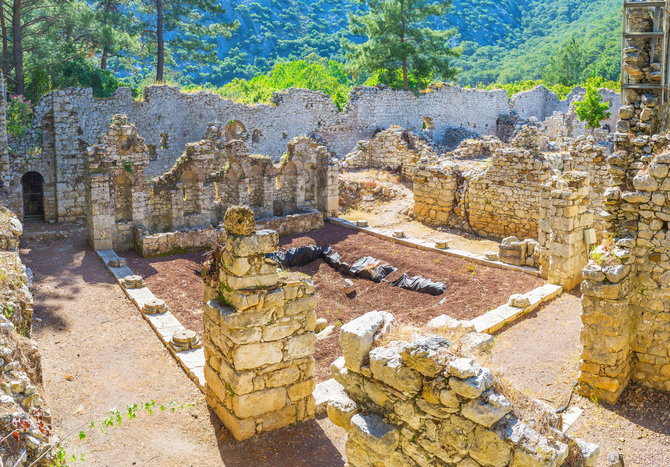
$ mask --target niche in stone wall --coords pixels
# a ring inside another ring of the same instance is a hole
[[[289,161],[282,166],[281,171],[277,178],[277,183],[278,199],[273,206],[274,215],[278,216],[291,214],[295,212],[297,207],[296,203],[297,167],[293,161]]]
[[[434,128],[434,121],[432,117],[427,117],[427,116],[423,118],[423,129],[428,130],[433,130]]]
[[[249,201],[251,207],[259,207],[264,205],[264,182],[263,171],[260,166],[256,165],[251,168],[249,172],[247,181],[248,185]]]
[[[169,148],[168,141],[168,135],[167,133],[163,133],[161,134],[160,143],[160,149],[162,149],[164,150]]]
[[[242,122],[235,120],[230,120],[226,125],[224,129],[224,137],[226,141],[239,140],[245,140],[247,137],[247,131],[245,126]]]
[[[259,143],[261,139],[262,135],[261,131],[259,129],[255,129],[252,133],[252,142],[255,143]]]
[[[115,221],[119,222],[132,221],[132,186],[131,181],[128,175],[123,173],[115,177],[114,183],[115,197]]]
[[[240,165],[236,163],[231,163],[225,173],[222,180],[218,186],[221,199],[221,203],[227,207],[228,206],[239,204],[240,199],[240,195],[239,191],[240,187],[240,183],[244,180],[244,173]]]
[[[182,184],[183,196],[183,209],[184,215],[194,214],[200,212],[199,199],[199,185],[197,176],[192,170],[185,170],[180,179]]]

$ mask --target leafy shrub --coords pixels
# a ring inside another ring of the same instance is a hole
[[[601,81],[597,78],[593,77],[586,82],[586,93],[583,100],[575,102],[575,111],[581,121],[585,121],[588,128],[596,128],[600,127],[600,122],[610,117],[611,113],[607,111],[611,104],[602,102],[602,98],[598,92],[598,88]]]
[[[31,126],[33,112],[33,108],[30,100],[25,99],[23,95],[9,95],[7,103],[7,129],[8,133],[18,138],[22,138]]]

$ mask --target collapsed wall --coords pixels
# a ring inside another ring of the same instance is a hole
[[[314,285],[308,276],[294,273],[278,275],[276,262],[264,256],[278,250],[278,234],[272,230],[256,231],[253,212],[247,207],[230,207],[226,213],[224,223],[228,237],[225,245],[216,247],[211,258],[203,265],[204,295],[204,324],[205,376],[207,383],[206,401],[236,439],[240,440],[313,417],[315,405],[313,396],[314,348],[316,323]]]
[[[518,412],[498,388],[490,370],[482,367],[476,360],[458,354],[455,343],[436,335],[393,339],[394,318],[390,313],[373,311],[348,323],[340,331],[343,355],[330,366],[334,379],[343,386],[345,392],[329,402],[328,413],[330,420],[347,431],[346,452],[348,464],[354,466],[423,466],[438,465],[501,466],[512,465],[559,466],[567,459],[570,450],[568,443],[573,444],[573,459],[583,465],[593,465],[598,454],[597,446],[563,437],[555,423],[546,422],[542,434],[521,418]]]
[[[40,355],[35,345],[29,338],[31,333],[33,296],[30,290],[31,279],[18,254],[18,242],[23,228],[17,217],[4,207],[0,205],[0,308],[0,402],[0,437],[3,441],[0,445],[0,464],[5,465],[50,465],[55,453],[49,451],[54,445],[50,424],[51,416],[40,395],[42,380]]]

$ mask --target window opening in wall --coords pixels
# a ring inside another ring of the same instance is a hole
[[[430,130],[434,129],[434,122],[432,117],[424,117],[423,120],[423,129]]]
[[[43,176],[37,172],[32,171],[25,174],[21,179],[23,195],[23,205],[24,219],[29,219],[44,220],[44,207],[43,184]]]
[[[162,150],[168,149],[168,135],[167,133],[163,133],[161,134],[160,145],[160,149],[164,149]]]
[[[256,143],[260,142],[260,141],[262,134],[260,130],[259,129],[255,129],[252,134],[252,142]]]
[[[275,186],[277,190],[280,190],[282,186],[281,185],[281,180],[279,176],[276,176],[275,181]]]

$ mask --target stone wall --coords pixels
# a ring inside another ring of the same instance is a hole
[[[538,242],[542,247],[541,256],[546,256],[541,261],[541,273],[550,283],[563,286],[565,290],[570,290],[582,281],[582,269],[588,261],[589,245],[585,241],[585,230],[593,226],[593,213],[589,210],[590,200],[589,194],[591,185],[589,175],[584,172],[565,172],[545,186],[542,198],[542,204],[540,214],[540,227]]]
[[[276,227],[285,223],[274,218],[318,210],[323,215],[337,213],[337,177],[339,166],[333,162],[327,150],[304,136],[289,141],[285,157],[276,165],[268,156],[250,155],[244,141],[234,139],[238,134],[230,134],[232,125],[211,125],[203,141],[188,144],[185,152],[170,170],[152,181],[146,181],[146,167],[151,156],[151,150],[137,133],[136,128],[125,115],[117,115],[99,143],[89,149],[87,157],[87,199],[89,239],[96,249],[133,248],[135,238],[140,240],[147,235],[187,229],[203,229],[219,225],[228,206],[239,204],[249,205],[259,217]],[[283,233],[304,224],[309,228],[314,228],[314,219],[304,222],[299,217],[287,220]],[[161,237],[160,242],[179,243],[193,234]],[[134,236],[134,228],[142,233]],[[145,245],[138,245],[141,252]]]
[[[187,229],[162,233],[150,233],[146,230],[134,228],[134,243],[137,253],[143,257],[153,257],[179,253],[184,251],[209,249],[218,243],[223,244],[226,240],[225,229],[221,226],[217,227],[209,226],[204,228]],[[286,216],[266,218],[258,221],[258,228],[276,231],[280,237],[319,229],[324,226],[323,213],[313,210],[304,213],[292,214]]]
[[[341,114],[327,95],[319,92],[292,89],[275,95],[270,104],[251,105],[239,104],[207,92],[183,93],[169,86],[149,86],[142,100],[134,101],[129,88],[120,88],[111,98],[93,99],[91,89],[70,89],[54,91],[45,96],[36,107],[32,128],[23,140],[9,139],[13,163],[7,178],[12,190],[12,209],[21,212],[20,193],[21,179],[27,171],[37,171],[45,180],[45,215],[49,220],[68,221],[85,217],[84,159],[87,147],[92,146],[106,130],[113,116],[120,113],[126,114],[146,143],[151,155],[145,171],[149,177],[166,172],[184,151],[188,143],[201,140],[212,122],[226,123],[236,128],[236,138],[244,141],[252,153],[268,154],[275,161],[281,157],[285,145],[291,138],[307,135],[322,141],[338,158],[350,152],[359,140],[368,140],[378,131],[397,124],[417,134],[427,133],[436,145],[451,144],[454,132],[494,135],[500,131],[501,121],[514,112],[526,118],[534,117],[542,121],[556,110],[567,109],[567,103],[541,87],[522,93],[510,100],[504,91],[481,91],[436,84],[426,92],[419,94],[380,87],[359,87],[352,90],[350,101]]]
[[[653,388],[670,391],[670,139],[669,133],[654,134],[667,128],[668,102],[664,102],[660,89],[627,89],[624,98],[626,106],[622,107],[615,137],[615,151],[608,159],[610,185],[604,195],[605,239],[591,254],[591,260],[583,272],[585,279],[582,284],[583,324],[581,339],[583,346],[579,389],[582,394],[615,403],[631,378]],[[653,54],[649,39],[628,38],[623,57],[624,68],[631,83],[653,84],[660,81],[660,57]],[[634,32],[649,32],[652,27],[651,15],[646,7],[628,10],[630,30]]]
[[[514,146],[499,147],[497,142],[492,142],[492,157],[475,166],[469,165],[461,167],[448,156],[440,161],[430,160],[420,161],[414,176],[415,204],[415,214],[418,220],[434,225],[447,225],[473,231],[480,235],[500,238],[511,236],[522,238],[536,238],[538,231],[539,211],[542,186],[551,178],[551,169],[545,158],[536,151]]]
[[[348,464],[355,467],[368,466],[423,466],[442,465],[499,466],[514,465],[559,466],[569,456],[568,440],[555,429],[551,438],[539,432],[522,420],[511,403],[496,386],[492,373],[473,359],[459,355],[454,344],[445,338],[436,335],[393,340],[393,315],[375,310],[342,326],[340,334],[343,355],[330,366],[333,376],[344,388],[345,393],[331,401],[328,406],[329,419],[347,431],[346,452]],[[593,465],[598,448],[592,449],[587,465]]]
[[[233,207],[228,209],[224,222],[228,238],[226,245],[216,249],[213,255],[203,266],[204,292],[204,340],[206,364],[207,402],[235,438],[239,440],[314,417],[315,402],[312,393],[315,385],[313,379],[314,363],[313,358],[316,323],[314,285],[309,277],[298,273],[278,275],[278,264],[265,258],[265,254],[275,252],[279,245],[277,232],[266,230],[255,232],[253,213],[249,208]]]

